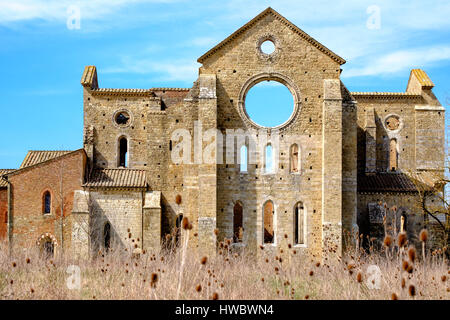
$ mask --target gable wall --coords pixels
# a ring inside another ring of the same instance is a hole
[[[340,68],[339,64],[304,40],[272,15],[268,15],[204,61],[200,70],[200,74],[215,74],[217,78],[217,102],[218,106],[217,125],[221,130],[242,128],[244,130],[253,128],[239,114],[239,95],[243,85],[250,77],[266,72],[277,72],[290,79],[299,89],[301,104],[301,111],[291,124],[280,131],[280,161],[278,171],[271,175],[264,174],[263,164],[259,163],[258,168],[254,165],[249,165],[247,174],[240,173],[238,165],[218,165],[217,181],[217,224],[219,231],[219,238],[232,238],[234,205],[238,200],[243,204],[244,240],[252,249],[263,242],[263,222],[262,218],[263,204],[269,199],[274,202],[275,243],[285,245],[293,242],[294,226],[294,204],[301,200],[306,207],[307,217],[308,248],[318,249],[321,245],[322,215],[321,209],[322,171],[322,111],[324,92],[324,79],[339,79]],[[268,34],[276,38],[280,48],[272,62],[262,59],[257,50],[258,39]],[[301,174],[289,174],[289,146],[295,142],[300,145]],[[234,151],[237,158],[238,146]]]
[[[83,150],[56,160],[27,169],[25,169],[21,172],[10,176],[12,194],[11,199],[12,223],[12,242],[13,246],[25,247],[35,247],[36,243],[40,236],[47,232],[55,236],[60,246],[61,233],[60,226],[61,195],[60,191],[62,178],[65,222],[64,227],[64,247],[70,247],[71,231],[71,227],[70,214],[72,210],[73,195],[75,190],[80,190],[83,181],[86,158]],[[51,194],[51,213],[43,215],[43,193],[48,189]]]

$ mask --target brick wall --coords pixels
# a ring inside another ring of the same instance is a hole
[[[80,189],[83,181],[86,158],[84,151],[82,149],[66,155],[19,171],[9,176],[12,192],[12,243],[14,247],[18,246],[23,247],[31,247],[35,246],[37,241],[43,234],[48,233],[54,236],[60,247],[61,237],[60,221],[61,204],[64,204],[64,248],[70,247],[71,231],[71,223],[69,217],[72,210],[72,206],[74,191]],[[51,210],[50,214],[43,214],[43,195],[45,191],[49,191],[51,195]],[[61,197],[61,181],[63,186],[63,203]]]
[[[0,240],[6,238],[7,234],[7,188],[0,188]]]

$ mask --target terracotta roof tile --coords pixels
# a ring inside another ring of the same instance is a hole
[[[434,86],[433,82],[431,80],[425,72],[424,70],[420,69],[413,69],[412,68],[411,73],[413,73],[419,81],[422,86],[422,87],[433,88]]]
[[[44,150],[46,151],[30,151],[28,152],[19,169],[20,169],[40,163],[49,160],[66,154],[71,152],[73,151],[63,151],[59,150],[55,151],[48,151]]]
[[[429,181],[422,179],[421,175],[416,175],[415,179],[408,175],[403,173],[378,173],[373,175],[367,175],[363,174],[358,176],[357,182],[357,186],[358,192],[371,193],[396,192],[418,192],[417,186],[429,188],[431,187]]]
[[[413,93],[409,92],[351,92],[351,95],[356,96],[393,96],[400,97],[405,96],[420,97],[420,94]]]
[[[146,177],[146,171],[137,169],[116,168],[114,169],[96,169],[92,172],[91,176],[84,186],[89,187],[94,187],[117,188],[123,187],[128,188],[144,188],[147,186]]]
[[[16,170],[17,169],[0,169],[0,189],[1,188],[7,187],[7,182],[1,178],[2,175],[9,173]]]

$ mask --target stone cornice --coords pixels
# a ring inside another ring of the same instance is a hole
[[[356,100],[361,99],[418,99],[422,97],[420,94],[411,93],[407,92],[351,92],[351,94]]]
[[[104,95],[137,96],[141,96],[156,97],[155,91],[168,91],[187,92],[191,89],[187,88],[155,88],[145,89],[113,88],[100,88],[94,89],[88,91],[93,95]]]

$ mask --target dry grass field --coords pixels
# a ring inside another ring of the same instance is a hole
[[[222,299],[386,299],[427,299],[448,300],[450,296],[449,280],[450,274],[448,261],[442,251],[428,252],[424,261],[421,252],[404,246],[399,248],[398,239],[391,239],[383,252],[368,254],[355,251],[342,258],[328,250],[320,260],[314,257],[301,255],[294,247],[270,253],[262,248],[257,258],[241,253],[233,253],[228,242],[219,244],[220,248],[215,257],[206,256],[194,249],[186,249],[182,246],[176,250],[156,253],[144,252],[137,256],[128,251],[100,253],[94,259],[76,261],[61,254],[51,258],[42,257],[36,249],[25,250],[9,255],[5,247],[0,252],[0,299]],[[76,274],[71,273],[79,267],[80,287],[76,287]]]

